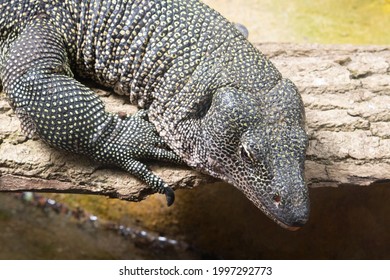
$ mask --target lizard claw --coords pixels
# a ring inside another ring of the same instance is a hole
[[[164,191],[165,196],[166,196],[167,204],[168,208],[170,206],[174,203],[175,197],[174,191],[169,187],[166,187]]]

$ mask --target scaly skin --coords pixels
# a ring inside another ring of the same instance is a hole
[[[235,185],[259,208],[280,225],[292,229],[302,226],[307,221],[309,213],[308,191],[303,178],[307,138],[304,128],[304,109],[300,96],[292,82],[283,78],[271,62],[258,52],[234,26],[216,12],[196,0],[126,1],[14,0],[0,3],[0,76],[5,91],[22,122],[22,128],[29,134],[36,133],[52,146],[88,155],[95,159],[116,164],[145,181],[157,191],[167,194],[168,202],[173,202],[173,193],[167,185],[149,171],[139,160],[146,158],[161,159],[177,162],[182,160],[192,167]],[[92,79],[102,85],[110,87],[117,93],[129,95],[131,102],[148,110],[148,119],[132,116],[124,120],[105,112],[101,101],[88,89],[73,79],[73,73]],[[166,143],[174,152],[164,149]],[[65,106],[66,99],[74,106]]]

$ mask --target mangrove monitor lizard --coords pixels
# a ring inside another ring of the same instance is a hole
[[[284,79],[272,63],[249,42],[238,28],[206,5],[195,0],[0,0],[0,80],[9,102],[21,122],[22,131],[29,136],[36,135],[52,146],[65,150],[86,155],[98,161],[119,166],[143,181],[156,191],[165,194],[169,205],[173,203],[175,192],[161,179],[152,173],[143,162],[151,159],[185,163],[198,170],[232,184],[243,192],[264,213],[283,227],[295,229],[307,222],[309,211],[308,191],[304,181],[304,160],[308,140],[304,128],[304,107],[297,89],[290,80]],[[140,113],[123,118],[105,111],[104,103],[92,91],[73,77],[89,78],[121,95],[128,95],[131,102],[141,109]]]

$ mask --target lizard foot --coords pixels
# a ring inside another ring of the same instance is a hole
[[[167,206],[171,206],[174,203],[175,197],[174,191],[169,187],[165,188],[165,194],[167,202]]]
[[[94,146],[94,155],[96,160],[117,165],[144,182],[156,192],[165,194],[168,206],[172,205],[174,201],[174,191],[160,178],[151,171],[144,162],[150,160],[157,160],[174,163],[184,163],[173,151],[168,148],[157,132],[153,124],[145,120],[144,110],[140,113],[122,119],[115,115],[111,115],[107,124],[101,131],[101,137],[98,137]]]
[[[175,199],[175,194],[171,187],[166,183],[159,177],[154,174],[146,165],[138,161],[133,159],[129,159],[125,164],[121,166],[122,168],[130,173],[144,182],[156,192],[166,195],[167,204],[168,206],[172,205]]]

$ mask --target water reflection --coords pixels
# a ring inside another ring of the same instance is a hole
[[[11,194],[0,193],[0,244],[2,244],[0,251],[0,259],[184,259],[203,258],[201,254],[182,241],[166,237],[150,231],[143,230],[135,225],[127,226],[100,219],[80,208],[72,209],[64,204],[41,195],[31,193]]]

